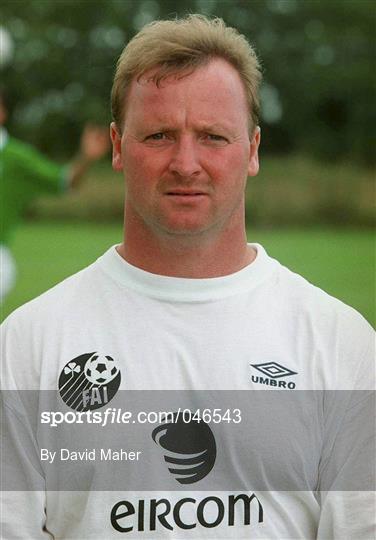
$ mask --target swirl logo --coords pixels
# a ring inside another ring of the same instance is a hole
[[[190,416],[190,420],[186,422],[179,413],[174,413],[172,420],[161,425],[153,430],[152,437],[155,443],[165,451],[164,459],[169,466],[168,470],[180,484],[192,484],[201,480],[209,474],[213,467],[216,459],[216,444],[214,436],[208,424],[199,419],[193,420]]]

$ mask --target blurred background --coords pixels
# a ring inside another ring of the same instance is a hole
[[[151,0],[3,0],[0,10],[1,80],[9,95],[10,117],[6,127],[13,136],[30,143],[55,161],[63,163],[74,154],[84,122],[110,123],[109,97],[116,61],[126,42],[147,22],[190,12],[220,17],[246,35],[261,59],[263,68],[261,172],[249,181],[247,196],[247,221],[250,241],[262,242],[270,254],[317,285],[358,309],[371,323],[375,322],[374,178],[375,164],[375,37],[376,3],[366,0]],[[121,241],[124,189],[121,176],[112,172],[109,156],[94,167],[78,191],[58,198],[42,197],[33,203],[13,237],[11,247],[18,264],[17,284],[2,307],[1,319],[20,305],[96,259],[108,247]]]

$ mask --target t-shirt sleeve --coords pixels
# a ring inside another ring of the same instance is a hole
[[[19,382],[13,375],[11,367],[13,364],[15,372],[21,372],[20,365],[31,367],[26,349],[20,345],[19,333],[10,325],[5,322],[1,327],[0,343],[1,347],[1,388],[0,411],[1,445],[0,444],[2,488],[0,494],[1,516],[1,537],[8,540],[23,539],[51,540],[53,536],[45,530],[46,518],[46,493],[45,479],[39,456],[35,425],[35,416],[37,392],[18,390]]]
[[[375,391],[373,387],[375,364],[374,331],[370,329],[365,353],[358,363],[358,370],[354,375],[354,388],[350,390],[337,390],[326,392],[325,415],[326,420],[324,442],[319,470],[318,496],[321,508],[317,539],[351,540],[374,540],[376,531],[375,496]]]
[[[45,529],[46,516],[45,507],[45,483],[37,457],[37,450],[33,435],[21,416],[19,411],[13,411],[2,398],[1,409],[1,425],[2,437],[1,446],[2,468],[1,515],[1,537],[8,540],[24,538],[43,540],[54,538]]]

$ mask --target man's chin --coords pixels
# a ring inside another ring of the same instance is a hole
[[[175,222],[173,223],[170,222],[162,225],[161,230],[170,236],[175,236],[183,239],[184,238],[195,237],[205,235],[210,229],[208,224],[188,222],[180,223]]]

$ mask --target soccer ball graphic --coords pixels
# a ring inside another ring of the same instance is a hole
[[[84,370],[85,374],[87,380],[94,384],[98,385],[102,385],[107,384],[114,379],[119,372],[119,368],[114,360],[109,356],[97,355],[95,354],[86,362]]]

